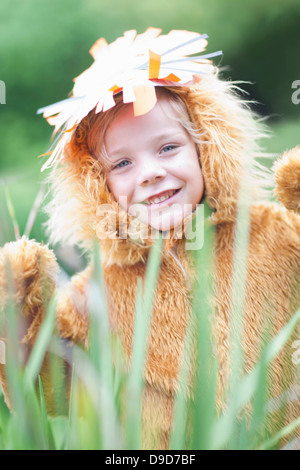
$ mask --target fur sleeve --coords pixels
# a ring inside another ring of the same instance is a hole
[[[20,336],[20,341],[31,346],[36,338],[48,304],[56,289],[59,268],[54,253],[46,246],[24,237],[18,241],[9,243],[0,248],[0,310],[2,318],[0,336],[5,337],[5,317],[4,313],[9,297],[9,291],[12,290],[14,298],[14,303],[23,318]],[[69,285],[63,291],[58,293],[57,322],[58,331],[60,335],[73,341],[86,342],[87,334],[87,313],[85,288],[91,276],[92,268],[87,268],[81,273],[73,277]]]
[[[24,237],[18,241],[5,244],[0,250],[0,374],[0,381],[8,407],[10,403],[5,370],[6,316],[10,292],[12,292],[14,305],[19,316],[18,326],[19,342],[23,346],[24,360],[25,362],[36,339],[50,300],[56,291],[59,268],[54,253],[47,246]],[[81,273],[73,277],[69,285],[62,292],[58,292],[57,319],[57,329],[60,336],[75,342],[87,344],[88,324],[85,288],[91,276],[92,268],[88,268]]]
[[[26,359],[39,331],[48,304],[56,288],[58,272],[58,267],[54,253],[46,246],[24,237],[18,241],[5,244],[0,250],[0,339],[1,343],[0,372],[0,381],[6,402],[11,408],[10,398],[6,378],[6,372],[5,368],[6,360],[6,347],[7,307],[11,293],[16,313],[19,317],[18,326],[19,343],[22,348],[22,352],[23,360],[26,361]]]
[[[15,307],[23,319],[20,334],[20,339],[24,344],[31,345],[35,340],[47,306],[56,288],[58,273],[58,266],[54,253],[46,246],[24,237],[17,241],[5,244],[3,248],[0,248],[0,312],[2,311],[1,334],[5,333],[5,308],[9,299],[9,293],[11,290]]]
[[[57,324],[60,335],[64,338],[86,345],[88,341],[88,310],[86,290],[92,275],[92,267],[88,267],[82,272],[74,276],[66,288],[59,293],[57,316]]]
[[[288,209],[300,214],[300,146],[295,147],[295,148],[284,153],[280,159],[274,165],[276,184],[275,192],[278,198],[284,205]]]

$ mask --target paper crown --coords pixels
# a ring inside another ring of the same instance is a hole
[[[222,54],[222,50],[208,54],[196,55],[206,50],[208,35],[188,31],[174,30],[165,35],[160,35],[161,29],[148,28],[144,33],[137,35],[135,30],[128,31],[122,36],[109,45],[104,38],[98,39],[89,51],[94,60],[92,65],[74,80],[75,84],[70,98],[45,107],[38,110],[37,114],[43,114],[49,124],[55,126],[54,134],[61,130],[59,138],[54,144],[54,150],[42,155],[51,155],[42,167],[41,171],[52,166],[61,156],[64,146],[68,139],[68,132],[72,131],[91,110],[95,108],[96,113],[103,112],[115,106],[114,95],[123,91],[123,103],[133,102],[135,116],[143,115],[152,109],[156,102],[155,86],[184,86],[194,83],[195,75],[211,73],[213,69],[211,58]]]

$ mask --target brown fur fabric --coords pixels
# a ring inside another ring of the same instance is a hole
[[[218,381],[219,397],[230,375],[229,350],[230,311],[232,295],[232,281],[233,251],[240,183],[246,172],[251,197],[249,250],[247,262],[247,275],[243,343],[246,371],[250,371],[256,363],[265,331],[272,337],[282,328],[300,306],[300,148],[289,151],[276,163],[275,170],[277,185],[276,192],[281,203],[261,202],[270,174],[258,166],[255,158],[262,155],[258,141],[264,133],[251,112],[238,96],[233,85],[222,81],[216,76],[205,76],[190,88],[179,87],[172,91],[180,95],[201,138],[199,145],[200,161],[204,177],[206,201],[212,210],[211,221],[216,229],[215,253],[216,267],[214,278],[214,306],[216,310],[213,339],[219,366]],[[111,222],[116,218],[118,231],[123,223],[130,221],[129,216],[119,209],[107,187],[100,165],[90,153],[86,141],[89,125],[88,116],[71,135],[62,166],[54,169],[51,179],[54,193],[53,201],[48,208],[51,242],[66,241],[76,243],[89,251],[96,237],[100,245],[112,327],[120,336],[123,348],[128,358],[131,351],[137,278],[144,278],[147,258],[152,243],[142,231],[139,240],[119,239]],[[184,240],[178,240],[173,232],[164,249],[151,324],[149,346],[144,376],[146,384],[143,413],[144,448],[167,448],[172,421],[173,401],[176,390],[184,337],[190,314],[190,281],[195,275],[185,250]],[[23,312],[31,319],[26,341],[33,341],[41,318],[40,297],[35,295],[36,277],[40,271],[53,290],[54,283],[52,275],[55,265],[53,255],[42,246],[32,243],[36,251],[30,252],[31,242],[24,240],[20,244],[29,251],[21,259],[17,248],[17,259],[11,259],[12,271],[17,279],[25,278],[26,290],[21,282],[16,289],[16,297],[23,306]],[[88,323],[85,288],[92,272],[89,268],[74,278],[71,285],[60,297],[57,320],[61,336],[88,345]],[[291,362],[292,351],[290,343],[273,363],[270,373],[272,398],[280,396],[285,387],[298,386],[295,366]],[[2,302],[6,297],[3,261],[10,249],[7,245],[1,250],[0,267],[0,291]],[[300,397],[287,406],[287,422],[300,415]],[[114,209],[109,213],[99,210],[102,204],[111,204]],[[25,276],[29,266],[35,266],[34,274]],[[270,426],[276,429],[276,415]]]
[[[282,157],[274,166],[277,184],[276,192],[279,200],[285,205],[285,207],[296,212],[300,213],[300,145],[294,149],[286,152],[285,152]]]
[[[5,340],[6,332],[5,318],[1,312],[5,311],[5,307],[11,294],[15,306],[22,319],[18,326],[19,341],[23,348],[23,360],[25,361],[28,356],[36,338],[49,302],[55,290],[57,281],[58,270],[58,266],[53,252],[49,250],[47,246],[41,245],[32,240],[23,238],[18,241],[9,243],[0,249],[0,304],[1,326],[2,328],[0,336]],[[7,403],[10,407],[10,402],[7,384],[5,378],[5,369],[4,365],[0,365],[0,379]]]

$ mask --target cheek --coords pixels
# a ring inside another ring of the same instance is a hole
[[[203,175],[201,170],[200,165],[199,166],[195,166],[190,173],[190,177],[188,181],[188,184],[191,201],[194,207],[193,208],[201,201],[204,191],[204,182]]]
[[[112,176],[107,176],[107,184],[116,201],[120,203],[121,207],[127,210],[128,206],[132,198],[133,191],[131,182],[125,177],[120,178]]]
[[[113,177],[112,179],[109,175],[105,175],[106,182],[108,187],[110,191],[113,195],[115,197],[116,197],[115,194],[115,187]]]

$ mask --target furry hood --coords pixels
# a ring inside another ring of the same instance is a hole
[[[213,224],[234,222],[239,195],[240,183],[245,174],[251,189],[253,202],[263,200],[269,181],[269,174],[257,162],[256,158],[265,156],[260,149],[259,140],[266,135],[260,123],[249,107],[247,102],[241,99],[240,91],[234,83],[220,80],[217,73],[210,75],[199,76],[191,87],[171,87],[171,91],[179,95],[186,105],[191,120],[199,135],[198,147],[205,188],[205,200],[212,211],[211,220]],[[87,136],[89,129],[89,118],[87,117],[72,131],[63,156],[63,163],[54,167],[49,177],[49,181],[53,192],[53,198],[46,208],[49,218],[47,226],[51,243],[68,243],[77,244],[86,250],[91,249],[95,238],[99,241],[102,257],[106,265],[115,264],[133,264],[146,259],[153,241],[149,236],[148,227],[143,226],[121,209],[109,190],[99,162],[90,153],[87,143]],[[165,244],[167,250],[185,241],[172,229]],[[124,227],[129,229],[124,237]]]

